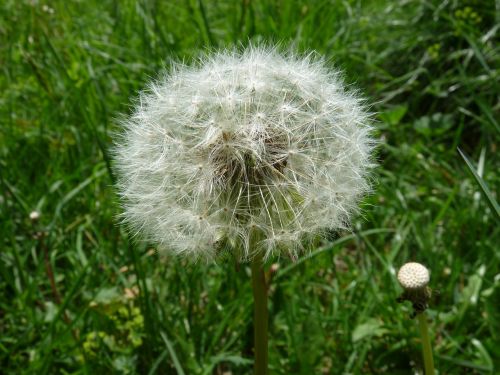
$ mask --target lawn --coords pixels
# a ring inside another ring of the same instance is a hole
[[[274,270],[269,296],[270,374],[407,374],[422,371],[421,344],[410,304],[395,302],[402,291],[394,274],[407,261],[420,261],[430,269],[433,295],[428,313],[436,365],[440,374],[494,374],[500,372],[500,231],[498,215],[456,148],[460,147],[495,199],[500,180],[498,172],[500,48],[497,41],[500,22],[498,2],[482,0],[400,1],[174,0],[108,0],[52,1],[5,0],[0,3],[0,368],[1,374],[252,374],[252,294],[249,264],[225,260],[215,264],[195,263],[156,251],[154,245],[132,239],[116,217],[121,211],[114,184],[115,178],[110,150],[120,127],[120,119],[129,114],[139,91],[174,61],[191,62],[202,50],[271,42],[300,52],[317,51],[332,66],[343,70],[346,83],[365,97],[374,118],[378,165],[373,174],[373,192],[362,201],[363,211],[354,221],[351,230],[334,234],[297,261],[285,257],[268,261]]]

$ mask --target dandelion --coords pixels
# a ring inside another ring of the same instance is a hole
[[[430,274],[428,269],[420,263],[410,262],[403,265],[398,272],[397,277],[399,283],[404,289],[404,294],[398,299],[401,301],[407,300],[412,302],[414,312],[413,316],[414,316],[421,312],[425,311],[428,305],[428,302],[431,296],[431,291],[428,285],[430,278]]]
[[[428,306],[429,299],[431,298],[431,291],[428,286],[430,279],[430,274],[428,269],[422,264],[414,262],[410,262],[403,265],[398,272],[397,277],[400,284],[404,289],[404,294],[397,300],[401,302],[407,300],[411,302],[414,310],[412,317],[417,317],[420,331],[425,370],[425,375],[430,375],[435,374],[432,350],[427,319],[424,313]]]
[[[373,145],[368,117],[358,97],[344,88],[338,72],[328,70],[323,61],[312,56],[301,57],[290,54],[283,56],[271,48],[253,47],[242,52],[226,51],[204,57],[194,66],[174,65],[172,72],[159,81],[151,84],[147,92],[142,93],[133,114],[124,124],[126,129],[116,148],[116,161],[119,178],[118,186],[124,203],[123,219],[135,233],[166,250],[193,258],[211,258],[228,251],[237,258],[248,259],[259,253],[266,257],[285,253],[295,257],[307,242],[329,229],[346,228],[360,198],[368,189],[367,174],[371,165],[370,155]]]
[[[35,222],[39,220],[41,215],[40,214],[38,211],[32,211],[31,213],[30,211],[29,217],[32,222]]]
[[[157,245],[159,250],[165,250],[194,259],[212,259],[223,254],[230,254],[238,259],[251,260],[255,303],[255,321],[256,373],[265,373],[267,364],[267,287],[262,262],[274,255],[287,255],[294,258],[304,250],[306,245],[328,231],[348,228],[351,215],[357,211],[358,201],[369,188],[367,177],[372,164],[371,153],[374,145],[369,118],[361,99],[353,92],[346,90],[338,72],[328,69],[324,61],[312,55],[299,56],[292,53],[282,54],[275,49],[266,47],[250,47],[243,51],[224,51],[207,55],[191,66],[175,64],[171,71],[141,94],[134,112],[124,123],[125,130],[115,149],[119,191],[123,201],[123,218],[134,233]]]
[[[420,263],[410,262],[403,265],[398,272],[397,278],[402,287],[406,290],[417,290],[425,288],[428,284],[430,279],[430,275],[428,269]]]

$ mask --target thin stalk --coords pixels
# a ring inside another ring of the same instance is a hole
[[[254,375],[267,375],[268,371],[268,318],[267,295],[267,287],[264,270],[264,262],[261,254],[259,254],[254,256],[251,262],[253,295],[254,297]]]
[[[419,323],[420,335],[421,335],[423,355],[425,371],[425,375],[433,375],[435,374],[433,358],[431,343],[429,335],[429,331],[426,316],[424,312],[417,314],[417,318]]]

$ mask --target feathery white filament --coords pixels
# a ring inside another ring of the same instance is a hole
[[[337,72],[328,70],[322,61],[309,56],[282,55],[271,48],[251,47],[241,53],[226,51],[207,56],[193,66],[178,66],[162,80],[152,84],[149,91],[142,94],[134,113],[124,124],[126,129],[115,150],[120,192],[124,202],[124,219],[134,231],[176,253],[209,258],[228,248],[238,251],[237,256],[244,258],[259,250],[267,256],[283,251],[293,254],[299,251],[303,242],[327,229],[337,229],[346,227],[359,199],[368,189],[366,177],[371,165],[370,155],[373,145],[368,117],[358,98],[345,90]]]

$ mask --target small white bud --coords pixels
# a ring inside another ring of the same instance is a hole
[[[424,288],[428,285],[430,278],[429,270],[426,267],[419,263],[414,262],[410,262],[403,265],[400,269],[397,276],[399,282],[404,289],[411,290],[420,289]]]

